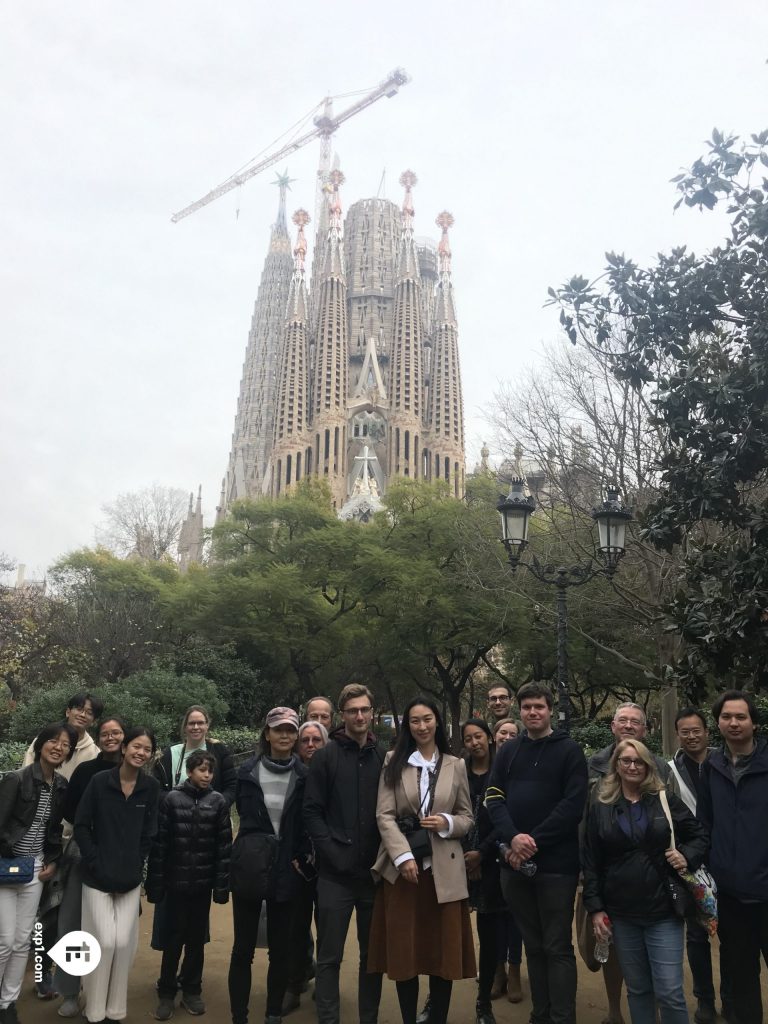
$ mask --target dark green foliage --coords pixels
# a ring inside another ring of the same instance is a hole
[[[725,202],[732,229],[724,243],[699,257],[682,247],[659,257],[654,265],[643,269],[621,255],[608,254],[604,280],[598,285],[577,277],[551,296],[561,305],[561,321],[571,340],[602,347],[618,327],[627,336],[627,351],[615,360],[616,377],[652,390],[656,421],[668,444],[660,462],[662,491],[643,516],[643,536],[661,550],[681,546],[685,559],[676,596],[669,607],[672,625],[685,641],[684,654],[675,671],[689,699],[701,699],[712,676],[718,684],[764,686],[768,669],[768,236],[768,131],[744,141],[715,131],[705,156],[675,180],[683,204],[709,209]]]

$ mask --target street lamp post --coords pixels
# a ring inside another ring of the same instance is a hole
[[[632,518],[631,512],[621,502],[618,489],[614,486],[607,487],[605,500],[592,511],[592,517],[598,526],[598,553],[602,561],[602,566],[593,560],[588,563],[569,566],[557,566],[541,563],[534,557],[530,563],[521,561],[522,555],[528,544],[528,530],[530,518],[536,508],[534,498],[524,493],[524,479],[517,477],[512,480],[507,498],[501,497],[497,508],[500,514],[502,529],[501,536],[513,573],[521,564],[540,582],[556,587],[558,675],[558,695],[561,721],[565,732],[570,733],[570,697],[567,654],[567,592],[570,587],[583,585],[597,576],[612,578],[625,551],[626,525]]]

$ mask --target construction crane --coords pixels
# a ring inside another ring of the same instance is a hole
[[[323,112],[313,119],[314,128],[258,162],[234,174],[204,196],[173,215],[170,220],[175,223],[188,216],[270,167],[318,137],[321,141],[321,151],[318,175],[320,186],[330,169],[331,138],[340,125],[381,98],[394,96],[411,79],[402,68],[397,68],[375,88],[338,115],[333,114],[332,97],[326,97],[322,102]]]

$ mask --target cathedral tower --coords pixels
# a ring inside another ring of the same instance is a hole
[[[290,180],[284,175],[277,178],[280,194],[277,218],[272,228],[268,253],[263,268],[247,344],[228,465],[223,484],[220,515],[238,498],[261,496],[270,487],[268,469],[274,434],[275,389],[288,295],[293,273],[293,263],[286,222],[285,203]]]
[[[310,473],[328,481],[336,509],[342,517],[366,520],[380,507],[389,482],[396,477],[445,481],[453,495],[461,498],[464,488],[464,430],[456,312],[454,303],[448,231],[454,219],[446,212],[436,219],[442,233],[439,245],[414,234],[413,171],[405,171],[399,180],[404,189],[402,208],[384,198],[359,199],[343,221],[340,190],[345,178],[337,168],[328,174],[314,245],[311,294],[307,292],[305,228],[310,216],[301,209],[293,217],[298,230],[292,259],[285,217],[286,176],[278,179],[282,196],[256,303],[243,376],[228,471],[221,500],[222,513],[239,496],[281,495]]]

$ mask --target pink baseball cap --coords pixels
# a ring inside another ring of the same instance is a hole
[[[269,712],[266,718],[266,726],[269,728],[275,728],[282,725],[288,725],[297,731],[299,727],[299,718],[296,711],[287,707],[276,707]]]

